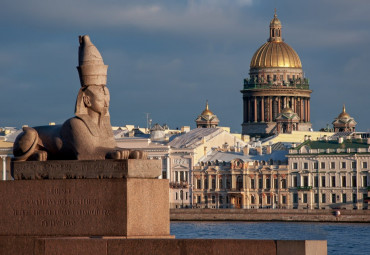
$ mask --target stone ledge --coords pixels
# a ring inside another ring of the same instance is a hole
[[[11,162],[11,174],[15,180],[48,179],[103,179],[126,178],[156,178],[161,175],[162,162],[159,160],[150,160],[128,159],[126,160],[61,160],[39,161],[27,161],[19,162],[15,161]]]
[[[61,237],[51,238],[25,237],[0,237],[0,253],[5,255],[9,254],[36,255],[54,255],[58,254],[81,255],[89,255],[93,254],[100,255],[149,254],[174,254],[176,255],[201,254],[214,255],[212,254],[257,255],[263,254],[268,255],[327,255],[327,243],[325,240],[319,241],[314,240],[286,241],[263,240],[207,239],[135,239],[103,238],[65,238]]]

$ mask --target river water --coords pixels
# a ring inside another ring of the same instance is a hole
[[[283,240],[327,240],[328,244],[328,254],[359,255],[363,254],[370,255],[370,250],[369,246],[370,242],[370,224],[364,223],[359,224],[351,223],[304,223],[282,222],[171,222],[171,234],[180,239],[188,239],[192,238],[197,239],[260,239]]]

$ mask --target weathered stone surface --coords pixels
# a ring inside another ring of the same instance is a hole
[[[152,179],[141,179],[130,178],[126,179],[105,179],[101,180],[93,179],[65,180],[25,180],[0,182],[0,202],[1,206],[0,215],[0,236],[114,236],[140,236],[144,237],[169,236],[170,232],[169,221],[168,180]]]
[[[11,163],[12,175],[15,180],[28,179],[79,179],[84,178],[91,179],[118,178],[155,178],[161,175],[161,160],[143,160],[129,159],[127,160],[64,160],[42,161],[14,161]]]
[[[297,255],[301,254],[308,255],[327,255],[326,241],[285,241],[263,240],[242,240],[202,239],[129,239],[117,237],[93,238],[74,237],[68,238],[62,237],[50,238],[28,237],[30,238],[18,237],[14,238],[0,237],[0,253],[5,255],[10,254],[39,255],[90,255],[94,254],[101,255],[150,254],[161,254],[186,255],[190,254],[209,255],[219,254],[268,255],[276,255],[280,254],[289,255]],[[11,245],[16,243],[23,248],[11,249]],[[13,251],[19,251],[21,250],[25,253],[10,253]],[[5,246],[11,250],[1,249]]]

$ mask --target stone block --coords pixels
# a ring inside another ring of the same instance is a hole
[[[161,175],[161,160],[147,160],[129,159],[127,160],[64,160],[42,161],[15,161],[11,162],[12,175],[15,180],[28,179],[74,179],[89,178],[93,179],[114,178],[155,178]]]
[[[0,182],[0,203],[2,207],[0,211],[0,236],[113,236],[170,237],[169,206],[169,185],[168,180],[156,179],[130,178],[126,179],[93,179],[63,180],[29,180],[7,181]]]

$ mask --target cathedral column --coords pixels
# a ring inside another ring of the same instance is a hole
[[[254,122],[257,122],[257,97],[254,97]]]
[[[310,99],[308,99],[308,122],[310,122]]]
[[[272,115],[272,111],[273,107],[272,109],[273,100],[272,97],[269,97],[269,121],[272,122],[273,120]]]
[[[305,122],[308,122],[308,101],[309,100],[305,99]]]
[[[304,119],[303,110],[303,98],[301,98],[300,101],[300,116],[302,123]]]
[[[264,119],[264,98],[262,95],[261,100],[261,122],[262,122],[266,121]]]
[[[278,109],[278,114],[280,114],[281,110],[281,97],[278,97],[278,107],[277,111]]]
[[[248,97],[248,112],[247,121],[250,122],[251,122],[251,97]]]

